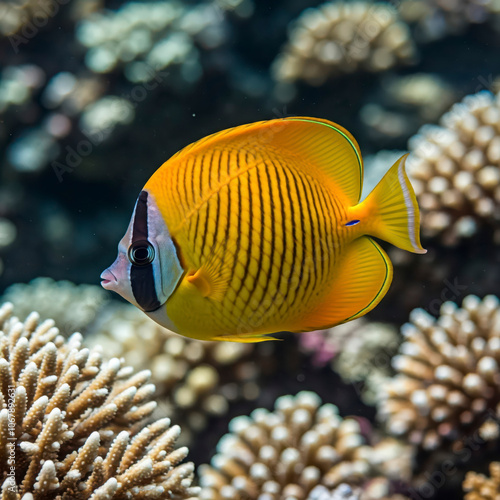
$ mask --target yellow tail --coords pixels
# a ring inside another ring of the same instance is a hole
[[[402,249],[415,253],[423,254],[427,251],[422,248],[419,235],[420,221],[419,210],[415,194],[405,170],[405,163],[408,155],[404,155],[393,165],[365,200],[356,206],[351,208],[353,218],[365,221],[363,228],[366,233],[386,241]]]

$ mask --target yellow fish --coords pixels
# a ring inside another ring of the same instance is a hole
[[[347,130],[328,120],[305,117],[293,117],[244,125],[216,133],[186,147],[163,164],[151,177],[139,195],[127,232],[119,244],[117,260],[101,275],[103,287],[117,292],[160,324],[179,334],[198,339],[255,342],[270,339],[264,335],[280,331],[301,332],[331,327],[364,315],[376,306],[386,293],[392,280],[392,265],[387,255],[371,236],[379,238],[411,252],[424,253],[419,236],[419,211],[415,195],[404,168],[406,155],[399,159],[365,200],[360,202],[363,178],[363,163],[358,144]]]

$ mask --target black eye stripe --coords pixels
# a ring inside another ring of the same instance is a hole
[[[152,263],[141,266],[132,265],[130,272],[130,280],[133,294],[137,302],[142,309],[147,312],[153,311],[157,309],[161,306],[156,294],[155,283]],[[145,191],[141,191],[136,206],[132,234],[132,245],[139,242],[148,240],[148,220],[147,207],[148,193]]]

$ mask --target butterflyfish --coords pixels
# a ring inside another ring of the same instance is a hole
[[[370,194],[362,202],[363,164],[360,149],[354,137],[344,128],[328,120],[306,117],[292,117],[248,124],[218,132],[188,146],[175,154],[152,175],[139,195],[126,234],[119,243],[117,260],[101,274],[103,287],[116,292],[143,311],[156,322],[179,334],[197,339],[254,342],[271,339],[268,335],[280,331],[301,332],[328,328],[363,316],[375,307],[385,295],[392,281],[393,267],[386,253],[373,238],[378,238],[410,252],[425,253],[419,238],[419,211],[416,198],[405,169],[406,155],[397,160]]]

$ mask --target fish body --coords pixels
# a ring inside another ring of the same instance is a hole
[[[148,181],[140,195],[127,233],[119,246],[119,257],[111,268],[103,273],[103,287],[115,290],[140,307],[154,320],[176,332],[193,338],[251,342],[267,340],[266,334],[281,331],[307,331],[334,326],[363,315],[374,307],[386,293],[392,278],[392,265],[384,251],[370,236],[380,237],[410,251],[424,253],[419,241],[419,217],[416,199],[404,169],[405,156],[398,161],[366,200],[359,204],[362,187],[363,167],[359,147],[349,132],[333,122],[314,118],[296,117],[249,124],[219,132],[184,148],[161,166]],[[146,255],[148,248],[153,248],[154,260],[138,266],[130,261],[130,250],[136,245],[140,255]]]

